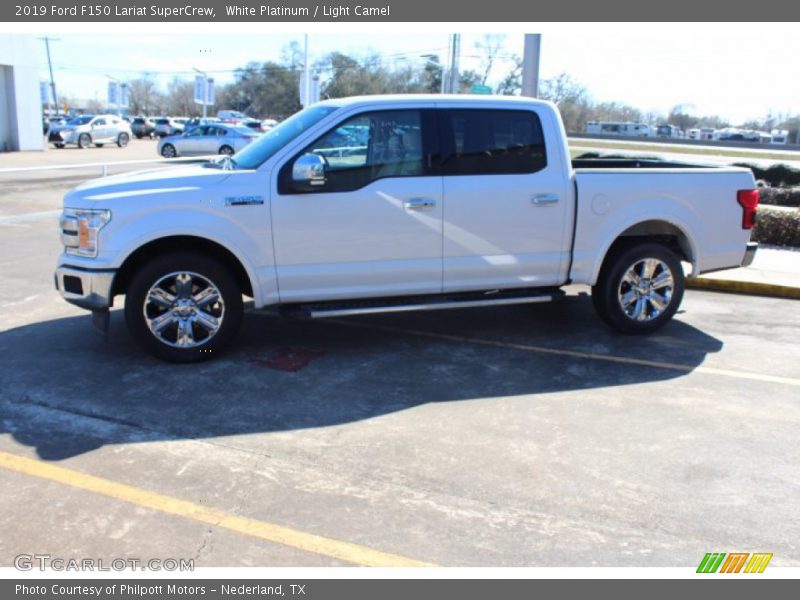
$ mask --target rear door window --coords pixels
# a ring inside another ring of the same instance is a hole
[[[544,139],[540,120],[537,113],[527,110],[454,109],[440,111],[440,123],[442,146],[441,168],[443,175],[481,175],[534,173],[545,168],[547,164]]]

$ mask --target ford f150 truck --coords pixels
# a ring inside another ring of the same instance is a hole
[[[312,317],[550,301],[569,283],[589,284],[597,313],[610,326],[626,334],[653,332],[672,318],[685,292],[682,260],[692,264],[690,275],[750,264],[757,246],[749,242],[758,200],[752,173],[747,169],[695,167],[643,160],[571,160],[561,117],[552,103],[522,98],[405,95],[339,99],[320,102],[291,117],[233,156],[209,163],[124,174],[90,181],[67,193],[60,222],[64,251],[58,261],[55,284],[67,301],[93,311],[95,324],[105,330],[115,297],[125,295],[125,317],[133,338],[150,353],[168,361],[195,361],[217,354],[233,340],[242,320],[244,295],[257,307],[274,307]]]

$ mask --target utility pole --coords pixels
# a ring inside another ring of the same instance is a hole
[[[60,38],[54,38],[46,36],[38,39],[45,40],[45,42],[50,78],[50,84],[52,93],[54,109],[55,114],[58,114],[58,104],[52,64],[49,42],[52,41],[60,41]]]
[[[524,41],[522,83],[521,96],[538,98],[539,70],[540,56],[541,34],[525,34]]]
[[[460,46],[460,34],[453,34],[451,64],[449,76],[450,79],[449,92],[454,94],[458,93],[459,87],[459,72]]]
[[[308,34],[305,34],[304,39],[304,64],[303,87],[303,96],[301,103],[305,109],[311,104],[311,73],[309,59],[309,43]]]
[[[442,63],[441,70],[440,93],[443,94],[448,93],[449,89],[449,77],[450,79],[448,65],[451,61],[452,51],[452,36],[448,36],[448,44],[447,53]]]

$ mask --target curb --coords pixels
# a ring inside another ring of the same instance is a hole
[[[765,296],[788,299],[795,299],[800,300],[800,287],[795,287],[775,284],[725,279],[718,279],[702,277],[694,279],[687,279],[685,284],[686,288],[728,293],[752,295]]]

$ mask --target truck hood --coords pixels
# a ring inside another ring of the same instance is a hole
[[[178,192],[190,192],[215,186],[228,178],[231,172],[213,168],[206,168],[200,165],[162,168],[133,172],[90,180],[69,191],[64,198],[64,206],[72,208],[90,208],[113,201],[125,200],[154,195],[171,194]]]

